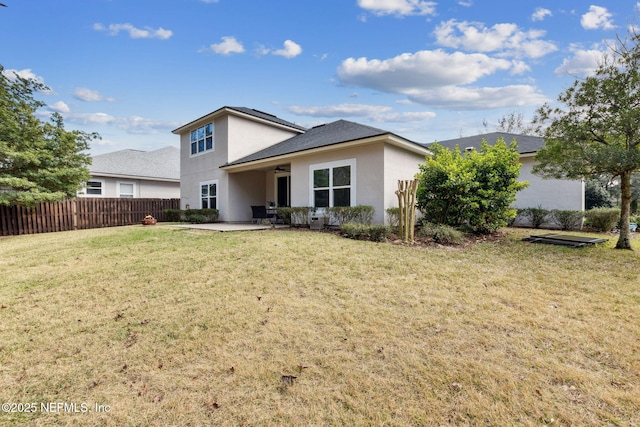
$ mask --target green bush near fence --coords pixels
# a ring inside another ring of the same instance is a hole
[[[216,209],[190,209],[186,210],[174,209],[166,209],[164,212],[165,220],[171,222],[179,222],[202,223],[210,223],[217,222],[219,217],[219,211]]]

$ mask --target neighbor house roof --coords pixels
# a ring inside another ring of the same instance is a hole
[[[286,127],[298,131],[304,132],[306,128],[280,118],[274,115],[250,108],[244,107],[235,107],[225,106],[221,108],[188,123],[172,131],[175,134],[179,134],[201,122],[203,122],[225,114],[233,114],[243,116],[249,116],[260,121],[270,123],[276,125]]]
[[[540,137],[502,132],[493,132],[484,134],[441,141],[437,141],[438,144],[451,149],[458,145],[459,149],[463,151],[468,148],[480,149],[481,142],[484,138],[490,145],[494,144],[499,138],[503,138],[508,145],[514,138],[518,145],[518,154],[528,154],[535,153],[544,146],[544,139]],[[427,147],[431,144],[426,144]]]
[[[89,167],[90,173],[95,177],[100,176],[121,177],[160,180],[179,181],[180,177],[180,152],[179,148],[170,146],[152,151],[145,151],[129,149],[98,155],[92,157],[92,163]]]
[[[335,145],[380,136],[387,135],[412,146],[416,150],[424,149],[424,146],[400,137],[388,131],[344,120],[339,120],[330,123],[317,126],[310,129],[304,133],[293,137],[225,165],[226,166],[232,166],[291,154]]]

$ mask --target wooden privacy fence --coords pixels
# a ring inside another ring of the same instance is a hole
[[[5,236],[12,235],[41,233],[140,224],[145,215],[150,214],[160,221],[164,220],[164,209],[179,209],[180,199],[145,199],[123,198],[76,198],[57,203],[42,203],[33,208],[29,208],[17,206],[0,206],[0,235]]]

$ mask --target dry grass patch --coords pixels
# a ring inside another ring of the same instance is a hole
[[[87,402],[88,413],[36,414],[0,413],[0,424],[65,425],[466,425],[636,425],[640,424],[640,285],[638,252],[614,251],[605,246],[579,249],[520,243],[525,231],[513,230],[501,241],[482,243],[454,251],[379,244],[344,239],[331,234],[272,231],[221,233],[169,228],[135,226],[0,239],[0,316],[0,397],[6,402]],[[108,414],[93,411],[95,403],[110,406]]]

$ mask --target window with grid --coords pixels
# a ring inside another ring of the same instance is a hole
[[[355,187],[354,180],[355,160],[348,160],[350,161],[337,162],[315,165],[311,165],[312,192],[311,201],[312,205],[317,208],[330,207],[353,206],[355,203]]]
[[[198,129],[191,131],[190,138],[191,151],[191,155],[195,155],[201,153],[215,149],[214,148],[213,125],[214,124],[210,123],[206,125],[198,128]]]
[[[102,181],[94,180],[90,180],[92,181],[87,181],[86,186],[86,195],[95,196],[102,196],[103,192],[103,183]]]
[[[201,208],[204,209],[210,208],[211,209],[217,209],[217,180],[215,181],[205,182],[200,184],[201,190]]]

